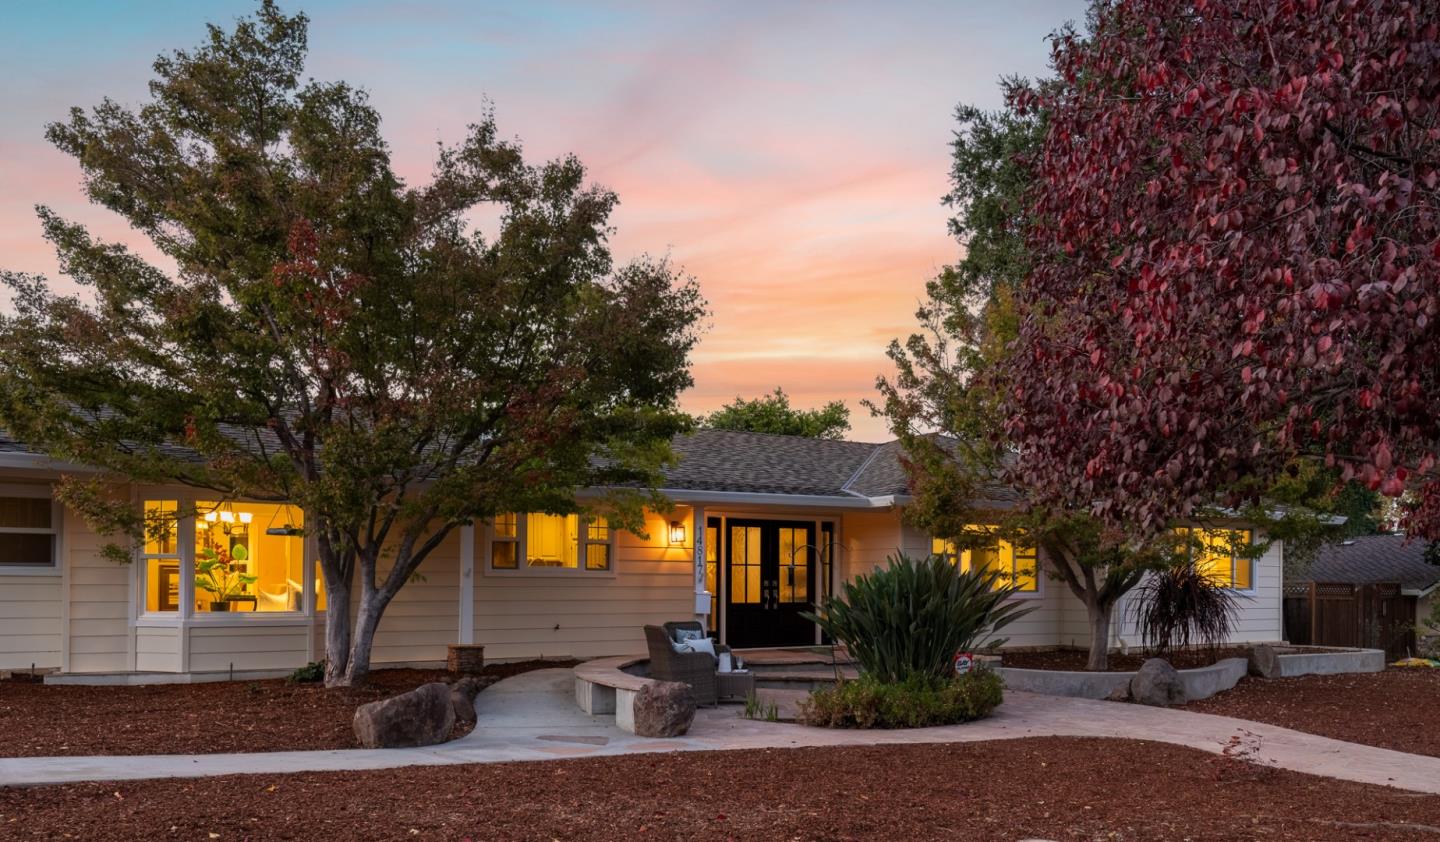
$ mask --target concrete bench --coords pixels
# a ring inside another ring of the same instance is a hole
[[[630,733],[635,733],[633,707],[636,693],[647,684],[659,683],[654,680],[630,671],[648,665],[648,655],[632,655],[592,660],[574,667],[574,691],[577,705],[588,714],[595,715],[615,714],[617,726]]]

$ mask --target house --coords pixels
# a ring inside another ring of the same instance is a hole
[[[432,664],[444,660],[447,643],[483,643],[488,659],[613,655],[644,651],[643,624],[699,616],[720,639],[737,648],[819,643],[820,631],[801,616],[817,598],[896,554],[949,553],[959,565],[993,564],[1012,576],[1035,610],[1006,630],[1011,646],[1086,645],[1086,610],[1067,588],[1046,576],[1044,553],[1000,543],[988,550],[958,552],[905,524],[901,516],[908,499],[899,446],[707,430],[675,440],[681,462],[667,473],[663,489],[674,510],[648,513],[644,536],[610,528],[603,519],[519,513],[457,529],[390,605],[380,625],[373,654],[376,666]],[[0,670],[43,668],[86,680],[131,682],[280,674],[322,657],[326,598],[301,509],[284,503],[221,501],[189,488],[138,486],[116,489],[144,511],[197,511],[146,543],[127,566],[102,557],[103,539],[51,498],[51,484],[66,467],[11,441],[0,443]],[[1206,558],[1206,568],[1246,595],[1236,626],[1238,640],[1271,641],[1281,639],[1281,548],[1277,542],[1260,559]],[[208,570],[222,579],[233,569],[255,580],[195,583]],[[1116,645],[1134,645],[1134,629],[1119,621],[1113,634]],[[1010,503],[999,488],[995,505]]]
[[[1435,605],[1440,598],[1440,566],[1426,560],[1428,542],[1410,539],[1403,535],[1386,534],[1357,537],[1321,548],[1303,581],[1360,585],[1388,583],[1400,585],[1401,595],[1416,597],[1415,627],[1423,634]],[[1440,633],[1440,629],[1430,629],[1430,633]]]

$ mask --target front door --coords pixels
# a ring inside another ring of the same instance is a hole
[[[812,644],[815,639],[815,625],[799,615],[812,609],[811,599],[815,591],[815,538],[813,522],[730,519],[727,523],[726,561],[727,643],[733,647],[781,646]]]

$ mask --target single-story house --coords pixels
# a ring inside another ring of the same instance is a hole
[[[1422,540],[1412,540],[1403,535],[1385,534],[1359,537],[1322,547],[1303,581],[1352,584],[1356,585],[1389,583],[1399,585],[1403,595],[1416,597],[1416,627],[1423,636],[1428,625],[1427,621],[1440,594],[1440,565],[1430,563],[1426,558],[1428,543]],[[1430,633],[1440,633],[1440,629],[1430,629]]]
[[[556,656],[592,657],[645,651],[642,625],[694,617],[733,648],[813,644],[822,640],[817,627],[800,616],[815,599],[898,554],[946,553],[947,545],[907,525],[901,515],[909,499],[897,442],[877,444],[707,430],[675,440],[681,460],[666,476],[663,489],[674,509],[648,513],[645,537],[611,528],[604,520],[521,512],[457,529],[390,605],[379,627],[373,656],[376,666],[438,664],[450,643],[484,644],[489,660]],[[180,486],[123,488],[138,509],[199,512],[179,518],[170,534],[141,547],[131,564],[117,564],[100,554],[104,540],[52,499],[52,483],[66,467],[13,441],[0,441],[0,670],[41,669],[106,681],[138,682],[284,673],[323,656],[325,593],[304,527],[305,512],[284,503],[213,500],[213,495]],[[1086,610],[1064,585],[1044,574],[1048,561],[1040,551],[998,543],[988,550],[948,553],[958,565],[993,564],[1015,578],[1021,599],[1037,609],[1006,630],[1012,646],[1086,645]],[[1235,642],[1281,640],[1281,547],[1277,541],[1257,560],[1217,556],[1203,560],[1214,575],[1244,593]],[[217,559],[255,581],[198,587],[195,576]],[[1113,631],[1116,646],[1136,645],[1133,628],[1121,621]]]

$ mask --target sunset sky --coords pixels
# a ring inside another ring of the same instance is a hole
[[[880,440],[885,427],[858,404],[887,366],[883,351],[890,338],[909,332],[924,282],[959,251],[946,232],[948,152],[957,102],[998,105],[996,79],[1005,74],[1036,75],[1046,66],[1048,32],[1083,15],[1084,2],[821,2],[643,3],[282,2],[311,16],[309,74],[320,80],[343,79],[371,91],[400,175],[413,184],[428,180],[436,141],[456,142],[491,100],[503,133],[520,137],[533,158],[575,152],[620,199],[612,245],[617,258],[667,253],[700,281],[714,315],[694,360],[697,385],[684,399],[687,410],[705,412],[738,395],[755,396],[782,385],[802,407],[840,397],[852,407],[853,439]],[[0,268],[45,273],[64,286],[32,211],[38,202],[90,225],[94,233],[151,252],[117,217],[85,203],[75,163],[44,143],[44,124],[108,96],[128,105],[142,102],[154,55],[202,41],[206,21],[226,25],[255,7],[251,2],[0,2]]]

